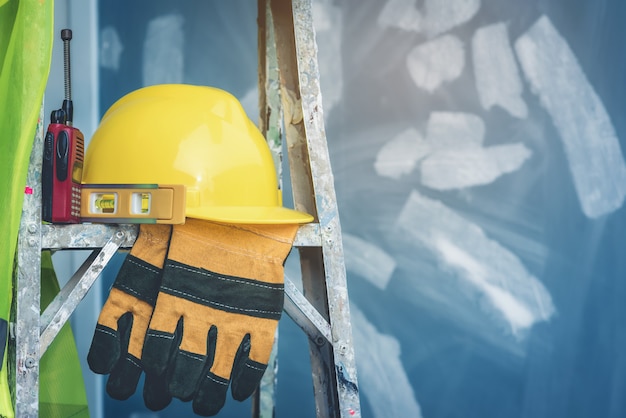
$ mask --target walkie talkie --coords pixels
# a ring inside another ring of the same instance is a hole
[[[45,221],[53,223],[76,223],[80,222],[81,183],[84,157],[84,136],[77,128],[73,127],[73,105],[71,97],[70,44],[73,32],[69,29],[62,29],[61,34],[64,52],[64,77],[65,97],[61,109],[51,111],[51,121],[44,140],[44,146],[42,174],[42,216]]]

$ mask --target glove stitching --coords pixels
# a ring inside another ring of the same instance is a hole
[[[228,386],[228,382],[224,382],[216,379],[214,378],[209,374],[207,374],[207,378],[221,385]]]
[[[182,266],[179,266],[170,264],[169,267],[174,268],[181,269],[192,273],[196,273],[202,275],[220,280],[258,287],[270,290],[281,291],[282,293],[283,289],[282,288],[278,288],[267,285],[260,284],[247,281],[234,279],[221,276],[212,272],[205,272],[196,270]]]
[[[250,233],[267,239],[271,239],[279,242],[288,244],[292,245],[293,239],[287,238],[280,234],[274,234],[269,231],[257,229],[249,227],[243,228],[245,227],[240,227],[233,225],[229,225],[228,228]]]
[[[202,360],[204,360],[204,356],[203,356],[182,350],[179,350],[179,354],[185,356],[186,356],[194,360],[204,361]]]
[[[150,329],[147,333],[147,335],[153,337],[162,338],[166,339],[171,340],[174,338],[174,335],[164,335],[160,333],[158,333],[150,332]]]
[[[115,338],[117,338],[117,333],[110,331],[107,329],[105,329],[97,327],[95,330],[98,332],[104,333],[111,336]]]
[[[141,368],[141,365],[136,362],[131,358],[130,357],[126,357],[125,359],[132,364],[138,368]]]
[[[133,264],[143,269],[147,270],[156,274],[160,274],[160,272],[159,270],[150,268],[131,259],[128,260],[128,261]]]
[[[266,368],[262,368],[256,367],[250,364],[246,363],[245,362],[245,366],[258,371],[264,371],[265,369]]]
[[[258,227],[254,227],[251,225],[242,225],[228,224],[230,225],[222,224],[216,224],[211,222],[207,222],[213,224],[210,229],[215,228],[225,230],[233,230],[238,231],[268,239],[292,245],[293,241],[293,237],[297,233],[297,229],[294,233],[287,234],[285,231],[276,233],[268,228]],[[204,232],[202,233],[191,230],[186,230],[182,231],[178,230],[180,232],[191,235],[211,235]]]
[[[117,283],[116,286],[117,288],[122,289],[128,293],[130,293],[137,297],[141,299],[142,296],[146,297],[143,295],[131,288],[126,285]]]
[[[254,312],[264,314],[268,314],[277,315],[281,314],[281,311],[270,311],[254,309],[248,309],[231,306],[213,301],[197,296],[175,289],[164,286],[163,285],[162,289],[167,291],[172,294],[183,295],[186,299],[199,301],[205,304],[242,312]]]

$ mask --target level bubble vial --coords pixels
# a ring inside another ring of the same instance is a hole
[[[131,200],[131,213],[137,215],[145,215],[150,213],[151,203],[151,193],[143,192],[132,193]]]
[[[90,212],[98,214],[115,214],[117,211],[118,197],[117,193],[92,193],[90,201]]]

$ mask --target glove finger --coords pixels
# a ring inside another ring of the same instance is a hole
[[[206,359],[205,356],[181,350],[177,350],[174,359],[173,369],[169,378],[169,390],[172,396],[180,399],[187,402],[193,398],[199,380],[202,374],[203,367]]]
[[[231,378],[231,391],[232,395],[235,400],[242,401],[250,397],[259,385],[267,366],[267,364],[257,362],[249,358],[250,346],[250,335],[247,334],[241,344],[237,352],[233,366]]]
[[[135,357],[129,354],[128,354],[123,358],[119,360],[111,372],[107,381],[106,390],[107,392],[112,398],[120,400],[125,400],[135,393],[138,382],[142,372],[140,361]]]
[[[207,362],[207,366],[203,372],[202,377],[195,395],[193,399],[193,409],[196,414],[204,416],[212,416],[216,414],[221,410],[225,403],[227,393],[232,369],[235,362],[234,360],[236,356],[245,356],[240,351],[244,352],[250,348],[249,337],[248,335],[236,337],[236,334],[228,333],[222,333],[220,338],[220,332],[213,326],[211,337],[211,344],[209,352],[212,355],[211,362]],[[242,343],[236,353],[231,348],[232,342],[240,340],[248,344]]]
[[[178,349],[174,358],[173,367],[169,376],[169,390],[172,395],[184,401],[188,401],[193,398],[198,387],[198,383],[203,375],[209,370],[213,363],[215,348],[215,343],[217,332],[217,328],[212,325],[207,334],[207,356]]]
[[[126,355],[133,318],[131,313],[127,312],[119,318],[117,322],[118,326],[116,330],[101,324],[97,324],[87,358],[88,364],[92,371],[99,374],[109,374],[120,358]]]
[[[183,319],[180,318],[173,333],[150,328],[147,331],[142,353],[142,363],[146,373],[156,376],[164,376],[170,365],[175,351],[179,346],[182,333]]]
[[[204,374],[193,400],[192,406],[195,413],[202,416],[211,416],[215,415],[221,410],[225,403],[229,382],[229,380],[225,379],[210,372]]]
[[[231,389],[233,398],[239,401],[243,401],[252,395],[259,386],[263,376],[267,368],[267,364],[259,363],[249,359],[245,359],[239,373],[237,374],[236,379],[233,377]]]
[[[165,377],[150,374],[146,374],[143,391],[144,402],[147,408],[153,411],[160,411],[170,404],[172,397],[168,390],[168,383]]]

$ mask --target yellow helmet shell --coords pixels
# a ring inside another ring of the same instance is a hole
[[[263,136],[246,114],[238,100],[227,92],[213,87],[169,84],[146,87],[132,92],[115,102],[106,113],[91,140],[85,155],[83,184],[181,184],[186,186],[186,217],[233,223],[281,224],[297,224],[310,222],[314,219],[308,214],[283,207],[271,152]]]

